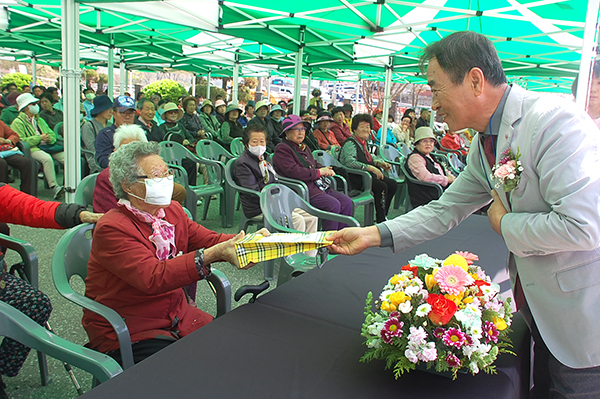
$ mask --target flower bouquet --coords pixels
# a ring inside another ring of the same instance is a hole
[[[401,268],[401,272],[391,277],[375,303],[375,312],[373,308],[373,296],[370,291],[367,297],[361,336],[365,336],[367,349],[361,361],[366,362],[375,359],[386,360],[386,368],[393,367],[395,377],[423,365],[428,369],[434,368],[437,373],[451,372],[454,379],[461,368],[476,375],[481,369],[488,373],[496,373],[494,363],[499,353],[513,353],[508,349],[512,347],[509,337],[511,318],[510,298],[504,299],[499,296],[500,287],[491,281],[481,268],[472,263],[478,259],[477,255],[465,252],[456,252],[443,261],[432,258],[425,254],[420,255]]]
[[[517,147],[517,153],[513,154],[512,149],[509,148],[502,153],[503,156],[498,163],[493,166],[491,175],[492,179],[497,179],[496,188],[503,186],[504,192],[509,192],[515,189],[518,185],[520,181],[522,173],[524,169],[520,160],[521,155],[519,150]]]

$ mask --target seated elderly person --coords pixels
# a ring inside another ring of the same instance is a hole
[[[358,114],[353,117],[352,124],[353,136],[347,139],[342,147],[340,155],[340,162],[350,168],[368,171],[373,176],[372,183],[372,190],[375,202],[376,219],[377,223],[382,223],[386,218],[392,199],[396,192],[398,187],[396,181],[384,176],[381,169],[386,170],[391,170],[391,165],[383,160],[376,158],[368,152],[367,140],[373,125],[372,117],[368,114]],[[362,190],[362,179],[360,176],[349,174],[349,178],[352,186]]]
[[[416,129],[415,134],[415,148],[406,160],[406,168],[409,174],[418,180],[440,184],[444,189],[455,180],[454,175],[444,170],[444,167],[431,156],[436,141],[434,133],[430,127],[423,126]],[[438,194],[436,188],[413,184],[408,180],[408,188],[411,204],[415,207],[429,203],[430,201],[438,199]]]
[[[316,128],[313,131],[313,135],[318,141],[320,149],[333,152],[335,151],[335,147],[340,148],[341,146],[336,137],[333,131],[329,129],[333,120],[329,112],[323,110],[319,115],[315,123]]]
[[[93,194],[93,207],[96,212],[105,213],[114,208],[117,208],[117,200],[110,178],[110,168],[106,168],[99,173],[96,179],[95,188]],[[113,143],[115,150],[124,145],[134,142],[148,142],[145,132],[139,125],[121,125],[115,132],[113,139]],[[179,203],[183,203],[187,194],[185,188],[178,183],[174,183],[173,193],[171,198]]]
[[[85,280],[86,296],[115,310],[126,321],[131,337],[134,361],[138,362],[177,340],[198,329],[212,320],[211,316],[188,303],[183,287],[206,278],[211,274],[211,263],[225,261],[239,266],[234,243],[245,235],[241,231],[237,236],[210,231],[188,218],[180,204],[170,200],[173,189],[173,173],[159,155],[160,145],[154,142],[135,142],[120,147],[110,157],[111,182],[119,199],[117,206],[102,217],[95,228],[88,266],[88,275]],[[85,309],[82,322],[90,341],[88,346],[120,361],[119,344],[115,333],[107,320]]]
[[[445,149],[459,151],[462,156],[461,158],[464,160],[464,156],[466,156],[469,150],[465,148],[465,143],[463,138],[458,135],[455,131],[448,129],[446,124],[444,124],[444,129],[446,133],[445,134],[440,141],[440,145]]]
[[[264,155],[266,148],[266,135],[265,128],[261,125],[255,124],[248,127],[244,132],[242,138],[245,148],[245,152],[237,159],[233,172],[233,177],[237,184],[243,187],[260,192],[266,185],[278,182],[277,176],[271,164],[265,160]],[[318,218],[311,215],[302,209],[296,208],[292,214],[292,224],[294,229],[305,232],[315,232],[317,229]],[[255,220],[262,220],[263,215],[260,206],[260,199],[256,196],[244,193],[240,193],[240,197],[244,214],[247,218]]]
[[[331,167],[325,167],[317,163],[308,147],[303,142],[305,137],[306,127],[300,117],[295,115],[288,115],[283,122],[283,134],[285,138],[276,147],[273,157],[273,162],[276,172],[282,176],[303,181],[308,188],[311,205],[322,210],[348,216],[352,215],[353,205],[352,200],[346,195],[329,188],[330,182],[326,177],[336,175]],[[323,219],[322,226],[324,230],[337,230],[347,226],[345,224]]]

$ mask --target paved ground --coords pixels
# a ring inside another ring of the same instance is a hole
[[[37,251],[39,260],[40,289],[50,297],[53,307],[50,323],[56,334],[72,342],[82,345],[87,342],[87,337],[81,325],[82,309],[62,298],[53,285],[50,267],[50,263],[55,246],[65,232],[60,230],[40,229],[11,225],[11,235],[29,241]],[[13,378],[4,377],[10,397],[14,399],[25,398],[45,399],[72,398],[78,396],[74,386],[60,362],[48,357],[48,361],[52,382],[47,386],[41,386],[36,354],[32,353],[18,376]],[[259,284],[264,281],[264,267],[260,264],[251,269],[241,271],[229,264],[219,263],[213,266],[224,272],[230,280],[233,292],[244,284]],[[234,228],[221,228],[217,201],[212,201],[207,220],[199,222],[209,229],[227,233],[237,233],[239,221],[239,210],[234,217]],[[204,310],[214,315],[215,303],[214,296],[205,283],[199,282],[197,304]],[[85,392],[91,388],[91,376],[83,371],[75,369],[75,375]],[[43,187],[43,181],[39,180],[39,197],[46,200],[51,200],[51,192]],[[7,257],[9,265],[16,262],[17,257],[10,253]],[[401,209],[390,211],[390,218],[403,213]],[[357,212],[356,216],[359,221],[363,220],[362,207]],[[83,293],[83,282],[79,281],[76,285]],[[234,302],[233,307],[241,305]],[[248,301],[244,298],[242,304]],[[274,288],[274,281],[270,289]],[[11,186],[18,187],[17,183]]]

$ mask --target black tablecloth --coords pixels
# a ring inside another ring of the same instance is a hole
[[[413,371],[395,380],[391,370],[384,370],[384,362],[359,363],[365,349],[360,331],[366,294],[370,289],[377,294],[391,275],[416,254],[426,252],[433,256],[444,257],[458,249],[479,253],[482,267],[490,264],[499,269],[505,266],[507,251],[500,237],[488,232],[487,218],[471,217],[457,229],[441,238],[396,256],[387,249],[373,249],[354,257],[339,257],[329,262],[321,269],[315,269],[263,296],[257,302],[236,309],[86,394],[86,398],[184,398],[192,397],[221,398],[243,397],[254,398],[347,398],[366,397],[439,398],[518,398],[526,385],[520,377],[528,375],[529,337],[522,319],[517,316],[513,325],[517,358],[503,354],[498,360],[498,375],[460,375],[456,381],[424,372]]]

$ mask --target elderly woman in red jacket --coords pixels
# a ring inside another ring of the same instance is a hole
[[[245,235],[241,231],[237,236],[210,231],[189,219],[180,204],[171,200],[173,189],[173,174],[159,155],[159,143],[134,142],[121,147],[111,155],[109,166],[111,172],[110,179],[118,199],[117,208],[108,211],[96,226],[86,280],[86,296],[117,311],[127,324],[131,337],[134,361],[138,362],[211,321],[212,316],[189,304],[183,287],[209,276],[212,262],[225,261],[238,265],[234,243]],[[90,340],[88,346],[120,360],[119,345],[115,333],[105,319],[89,311],[84,311],[83,324]]]

